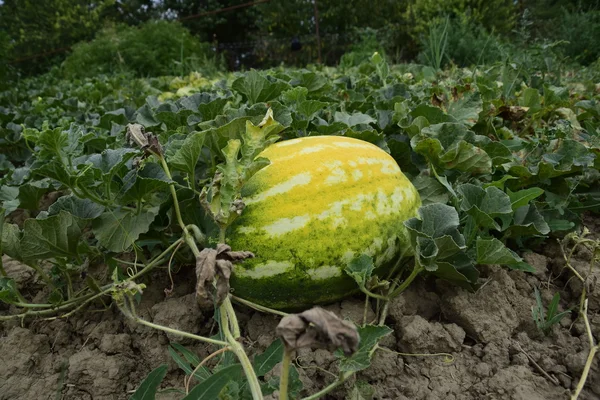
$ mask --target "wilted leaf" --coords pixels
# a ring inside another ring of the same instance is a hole
[[[276,333],[282,340],[288,351],[294,351],[300,348],[306,347],[315,348],[325,348],[332,351],[340,347],[345,355],[350,355],[357,351],[359,343],[359,337],[355,326],[350,322],[342,320],[333,313],[318,307],[314,307],[299,314],[291,314],[286,316],[281,320],[276,329]]]

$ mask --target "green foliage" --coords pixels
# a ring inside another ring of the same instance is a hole
[[[5,32],[10,38],[10,51],[7,55],[12,59],[25,59],[17,66],[27,73],[44,71],[51,59],[39,59],[35,62],[24,62],[29,57],[45,53],[51,50],[62,49],[71,45],[78,41],[90,39],[103,23],[103,19],[108,11],[114,4],[115,0],[102,0],[98,1],[84,0],[50,0],[45,2],[42,8],[38,1],[26,0],[4,0],[0,6],[0,32]],[[2,60],[2,41],[0,38],[0,60]],[[60,56],[60,52],[49,56]]]
[[[158,367],[149,374],[140,385],[134,394],[130,398],[130,400],[154,400],[159,386],[162,380],[165,376],[167,372],[168,366],[165,364]]]
[[[540,293],[537,287],[534,287],[536,303],[532,308],[532,316],[537,327],[544,335],[548,335],[553,325],[557,324],[565,317],[571,313],[571,309],[558,313],[558,307],[560,300],[560,293],[555,293],[547,309],[545,309]]]
[[[92,76],[102,73],[130,72],[138,76],[151,76],[185,74],[192,70],[196,70],[208,73],[213,73],[218,69],[218,64],[208,45],[202,43],[192,36],[187,29],[175,22],[159,21],[150,21],[138,27],[128,27],[124,25],[118,25],[105,29],[96,35],[95,39],[90,42],[82,42],[75,46],[72,52],[63,63],[62,67],[66,77],[77,77]]]
[[[513,28],[518,13],[517,4],[511,0],[495,0],[491,1],[473,0],[450,0],[442,2],[434,0],[409,0],[406,13],[409,20],[413,21],[412,34],[417,37],[425,33],[429,30],[432,23],[435,24],[445,17],[456,18],[466,18],[471,22],[477,25],[484,26],[488,29],[498,32],[507,33]]]
[[[583,12],[582,10],[573,11],[565,10],[558,19],[558,27],[553,32],[553,39],[569,42],[562,49],[564,55],[584,65],[594,62],[600,57],[600,44],[597,38],[600,37],[600,10]]]
[[[356,67],[301,70],[281,68],[224,75],[211,80],[192,74],[185,77],[136,79],[128,75],[102,76],[71,81],[60,80],[53,74],[24,82],[0,95],[0,167],[1,245],[3,253],[30,264],[48,287],[43,304],[26,304],[28,316],[74,310],[97,296],[111,293],[123,310],[132,295],[139,296],[141,288],[134,280],[158,264],[163,265],[183,242],[199,253],[193,238],[206,245],[227,239],[219,235],[245,207],[240,187],[269,162],[256,156],[273,142],[312,135],[340,135],[363,139],[389,152],[419,189],[423,203],[418,216],[405,222],[414,252],[415,270],[399,287],[394,278],[376,279],[374,261],[365,254],[358,257],[345,269],[366,293],[389,289],[389,297],[399,293],[421,270],[471,290],[480,285],[478,264],[500,264],[515,270],[532,272],[517,252],[531,241],[562,235],[580,225],[583,209],[600,213],[600,198],[596,189],[600,183],[600,110],[593,72],[560,76],[560,82],[536,78],[541,72],[505,63],[490,65],[484,70],[455,69],[435,72],[431,67],[390,65],[378,52]],[[224,354],[214,369],[198,368],[200,361],[194,353],[174,343],[168,349],[179,368],[198,382],[188,396],[248,398],[249,386],[231,352]],[[342,378],[368,367],[379,340],[392,332],[385,326],[366,325],[360,328],[360,350],[349,358],[339,355]],[[258,376],[255,383],[267,394],[277,390],[277,378],[265,379],[282,355],[283,347],[278,341],[250,361]],[[0,279],[0,301],[20,308],[26,301],[10,276]],[[127,126],[138,123],[146,129],[143,136],[156,139],[151,151],[126,143]],[[540,306],[534,314],[541,324],[558,320],[557,300],[553,300],[545,314]],[[90,264],[107,265],[106,279],[79,279]],[[301,390],[296,369],[290,369],[290,392]],[[141,260],[132,267],[122,254],[131,252]],[[48,208],[40,206],[49,193],[57,198]],[[192,253],[182,249],[176,257],[192,261]],[[49,272],[38,266],[44,261],[53,264]]]

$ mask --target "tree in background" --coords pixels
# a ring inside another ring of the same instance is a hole
[[[6,32],[10,38],[10,47],[7,56],[12,58],[25,59],[31,56],[41,54],[53,49],[61,49],[82,40],[90,39],[103,25],[105,14],[115,4],[115,0],[47,0],[42,3],[36,0],[5,0],[0,7],[0,31]],[[47,64],[36,59],[36,62],[23,62],[18,65],[26,72],[39,72],[48,68]]]

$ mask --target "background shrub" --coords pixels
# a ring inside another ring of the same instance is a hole
[[[103,30],[90,42],[82,42],[75,46],[72,52],[63,63],[63,72],[69,77],[78,77],[91,76],[101,73],[130,72],[137,76],[152,76],[184,74],[192,70],[203,71],[212,71],[216,69],[218,64],[209,44],[203,43],[191,35],[188,30],[176,22],[162,21],[150,21],[138,27],[131,27],[123,25],[117,25]]]

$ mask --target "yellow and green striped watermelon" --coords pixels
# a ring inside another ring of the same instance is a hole
[[[393,158],[377,146],[357,139],[339,136],[314,136],[283,141],[270,146],[258,156],[270,159],[270,165],[256,173],[242,188],[242,196],[246,207],[241,215],[227,231],[228,242],[234,250],[250,250],[257,256],[235,266],[231,282],[235,295],[265,306],[278,309],[297,309],[338,300],[357,291],[357,284],[343,271],[348,262],[364,253],[373,257],[377,273],[381,274],[395,257],[410,249],[408,235],[402,222],[416,215],[420,202],[419,193],[402,172]]]

